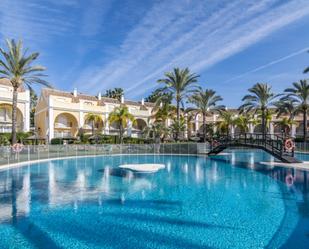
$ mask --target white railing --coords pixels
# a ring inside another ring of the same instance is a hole
[[[135,154],[171,154],[194,155],[207,152],[209,148],[208,144],[203,145],[195,143],[173,143],[171,144],[102,144],[98,145],[82,144],[54,145],[25,145],[21,151],[15,151],[9,146],[0,146],[0,166],[5,165],[23,162],[33,161],[45,159],[62,158],[67,157],[90,156],[113,155],[115,154],[120,155]]]

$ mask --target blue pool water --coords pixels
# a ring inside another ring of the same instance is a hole
[[[0,248],[163,248],[295,248],[300,249],[309,247],[309,171],[287,168],[263,166],[258,162],[274,160],[269,155],[256,150],[237,151],[229,150],[226,154],[209,159],[192,156],[114,156],[81,158],[51,161],[13,169],[0,171]],[[118,165],[126,163],[152,163],[163,163],[167,167],[154,174],[131,174],[117,169]],[[304,159],[309,158],[307,155],[298,155]]]

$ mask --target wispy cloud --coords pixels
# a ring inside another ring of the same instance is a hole
[[[67,16],[65,9],[61,8],[59,4],[55,4],[51,2],[46,2],[31,0],[28,1],[18,0],[13,1],[9,0],[4,0],[0,2],[0,33],[2,37],[9,38],[21,38],[29,43],[38,44],[48,41],[51,37],[63,35],[70,30],[74,30],[74,22]],[[73,2],[71,0],[70,8],[74,8]]]
[[[238,75],[227,80],[221,83],[227,83],[233,81],[237,79],[242,78],[248,75],[259,71],[274,65],[289,59],[306,52],[309,50],[309,47],[307,47],[294,52],[287,55],[272,61],[261,66],[259,66],[255,68],[244,73]],[[277,74],[276,76],[278,76]]]
[[[274,1],[264,0],[257,3],[248,1],[228,1],[219,3],[215,1],[191,1],[182,0],[178,1],[165,1],[156,3],[142,20],[127,36],[120,47],[119,52],[109,63],[100,65],[95,68],[90,67],[85,69],[77,83],[84,91],[96,91],[116,85],[126,87],[128,96],[133,97],[141,95],[153,87],[155,79],[162,76],[163,72],[175,66],[189,66],[192,70],[199,72],[243,50],[279,29],[309,14],[309,5],[307,1]]]
[[[103,24],[104,19],[105,21],[105,16],[108,12],[112,6],[112,0],[89,0],[88,3],[88,8],[84,11],[82,19],[81,30],[82,35],[88,36],[92,36],[98,34],[102,29],[104,25]]]

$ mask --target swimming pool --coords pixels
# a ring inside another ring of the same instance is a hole
[[[309,240],[309,195],[307,171],[277,167],[272,168],[258,164],[259,161],[268,161],[273,159],[263,152],[255,150],[235,151],[231,150],[224,154],[208,160],[204,157],[167,155],[115,156],[89,157],[60,160],[38,163],[27,166],[0,171],[0,248],[221,248],[308,248]],[[133,174],[117,169],[118,165],[128,163],[155,163],[164,164],[165,168],[153,174]]]

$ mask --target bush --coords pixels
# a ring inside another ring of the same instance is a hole
[[[23,141],[24,140],[33,134],[30,132],[17,132],[16,136],[17,138],[17,142],[22,143]],[[0,133],[0,136],[3,137],[4,140],[4,137],[10,142],[12,138],[12,134],[10,133]]]
[[[0,135],[0,144],[1,146],[5,146],[10,145],[10,141],[9,140],[7,137],[8,136],[2,135]]]
[[[130,137],[125,137],[123,140],[124,143],[127,144],[148,144],[153,143],[153,140],[151,139],[138,138]]]
[[[88,141],[92,144],[113,144],[117,143],[118,140],[117,139],[118,137],[114,135],[97,135],[97,138],[95,139],[90,139],[88,138],[92,136],[90,135],[91,136],[87,136],[87,141]]]
[[[51,139],[51,142],[49,142],[53,145],[56,145],[63,144],[63,139],[61,138],[55,138]]]

